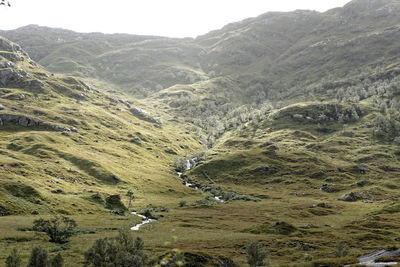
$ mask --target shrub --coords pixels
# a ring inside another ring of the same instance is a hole
[[[187,206],[187,202],[183,200],[179,202],[179,207],[183,207]]]
[[[105,238],[96,240],[92,247],[84,253],[85,261],[85,266],[101,267],[116,266],[128,266],[141,267],[146,265],[147,255],[143,253],[144,242],[139,236],[134,240],[131,234],[126,230],[124,231],[120,231],[117,237],[111,238]]]
[[[21,257],[16,248],[14,248],[9,256],[7,257],[6,262],[6,267],[20,267],[21,265]]]
[[[69,238],[74,234],[77,224],[74,220],[64,216],[57,216],[50,220],[45,220],[41,218],[32,222],[34,223],[33,230],[46,233],[50,238],[50,242],[60,243],[60,244],[68,242]]]
[[[51,259],[49,259],[47,251],[40,247],[34,247],[31,252],[30,258],[27,267],[63,267],[64,265],[64,261],[63,257],[59,253],[54,257]],[[9,265],[12,266],[21,266],[19,265]]]
[[[60,253],[58,253],[51,261],[51,267],[63,267],[64,265],[64,260]]]
[[[251,267],[266,266],[267,266],[267,262],[266,264],[265,259],[267,256],[267,252],[263,246],[263,245],[256,241],[253,241],[248,244],[246,248],[247,258],[247,262]]]
[[[115,210],[126,211],[127,209],[124,204],[123,204],[121,200],[121,196],[119,195],[111,195],[106,198],[106,208],[108,209]]]
[[[47,251],[40,247],[34,247],[31,252],[31,253],[27,267],[50,267],[49,263]]]
[[[340,258],[347,256],[349,252],[349,250],[347,246],[341,242],[339,244],[338,242],[337,249],[334,253],[335,257]]]

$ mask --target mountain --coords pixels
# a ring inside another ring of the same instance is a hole
[[[396,0],[354,0],[344,6],[321,13],[313,11],[271,12],[231,24],[194,39],[186,39],[120,34],[81,33],[32,25],[0,33],[0,74],[0,183],[0,230],[0,242],[12,245],[0,247],[0,255],[8,255],[11,247],[39,244],[55,252],[61,250],[70,265],[82,263],[82,251],[87,250],[95,239],[114,234],[114,230],[135,225],[138,219],[135,215],[120,216],[128,204],[127,191],[133,188],[135,197],[132,209],[153,215],[159,220],[139,229],[148,250],[157,260],[174,248],[183,250],[187,266],[236,266],[245,266],[245,248],[248,241],[259,240],[269,252],[269,259],[274,266],[340,266],[357,263],[359,255],[390,247],[397,247],[400,234],[399,214],[400,134],[400,68],[398,60],[400,49],[400,3]],[[66,214],[75,218],[81,227],[70,243],[71,248],[58,247],[26,231],[37,215]]]

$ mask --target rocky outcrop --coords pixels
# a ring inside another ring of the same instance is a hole
[[[49,130],[65,132],[78,132],[78,129],[75,127],[70,127],[57,125],[49,123],[36,120],[26,116],[23,116],[11,114],[1,114],[0,117],[0,126],[4,126],[4,122],[14,123],[14,124],[26,127],[34,127],[32,126],[42,127]]]
[[[41,81],[36,79],[32,79],[31,75],[25,71],[17,67],[14,63],[10,62],[1,62],[0,65],[0,85],[5,86],[10,84],[25,88],[25,87],[29,87],[35,89],[42,89],[44,85]]]
[[[349,202],[354,202],[358,200],[362,199],[362,197],[360,193],[356,193],[352,192],[351,193],[343,195],[340,199],[337,200],[339,200]]]
[[[139,108],[133,107],[135,108],[131,108],[130,111],[132,114],[133,115],[138,118],[145,121],[157,124],[158,125],[161,123],[156,119],[150,116],[146,110]]]

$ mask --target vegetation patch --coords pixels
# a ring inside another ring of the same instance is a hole
[[[262,224],[254,226],[244,230],[242,230],[242,232],[246,232],[254,234],[271,234],[288,235],[298,230],[297,229],[296,227],[288,223],[283,221],[284,222],[276,222],[276,223],[271,225],[271,224],[266,222]]]
[[[4,185],[4,187],[7,191],[7,192],[16,197],[21,198],[22,198],[33,203],[37,203],[38,201],[43,200],[43,198],[37,190],[36,190],[32,187],[28,185],[22,184],[8,184]]]

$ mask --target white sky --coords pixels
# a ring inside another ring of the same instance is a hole
[[[174,37],[194,37],[222,27],[229,23],[256,16],[269,11],[291,11],[297,9],[308,9],[323,12],[329,9],[342,6],[351,0],[107,0],[9,0],[13,6],[9,8],[0,5],[0,30],[13,29],[30,24],[37,24],[42,26],[57,27],[83,32],[125,33],[155,35]]]

